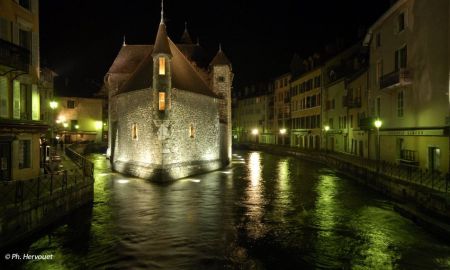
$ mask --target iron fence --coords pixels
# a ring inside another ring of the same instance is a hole
[[[46,198],[52,198],[55,194],[59,194],[73,191],[92,184],[93,178],[83,176],[77,173],[69,174],[66,170],[55,173],[44,175],[32,179],[12,181],[4,181],[0,182],[0,203],[0,217],[4,217],[16,213],[13,209],[17,209],[18,206],[22,206],[26,207],[35,204],[39,204],[40,201]]]
[[[65,147],[65,153],[74,163],[78,165],[82,171],[83,172],[83,176],[85,176],[93,178],[94,172],[94,164],[83,156],[78,153],[69,147]]]

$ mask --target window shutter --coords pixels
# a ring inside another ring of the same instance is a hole
[[[13,118],[16,119],[20,119],[20,82],[15,80],[13,82]]]
[[[32,66],[37,67],[39,66],[39,33],[37,32],[32,32],[31,35],[31,49],[30,54],[31,52],[31,62]]]
[[[9,109],[8,94],[8,82],[7,78],[2,76],[1,78],[0,76],[0,117],[7,118],[9,117],[9,112],[8,114]]]
[[[32,120],[36,120],[36,121],[40,120],[40,97],[37,85],[33,83],[32,88]]]

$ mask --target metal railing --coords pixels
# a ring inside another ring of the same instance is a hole
[[[401,69],[400,69],[384,75],[380,77],[380,89],[386,88],[394,85],[406,83],[410,81],[410,73],[408,69],[403,68]]]
[[[66,192],[71,192],[75,189],[79,189],[92,184],[93,178],[88,177],[84,177],[76,173],[69,174],[66,170],[50,174],[42,175],[36,178],[26,180],[8,181],[4,181],[0,182],[0,203],[0,217],[6,218],[10,215],[15,215],[17,211],[8,211],[8,209],[14,209],[19,206],[26,206],[31,207],[32,204],[38,204],[43,200],[51,199],[55,194],[63,194]]]
[[[0,64],[20,70],[25,72],[29,72],[30,56],[30,51],[25,48],[16,45],[7,41],[0,39]]]
[[[82,171],[83,172],[83,176],[85,176],[93,178],[94,172],[94,164],[83,156],[78,153],[69,147],[65,147],[65,153],[74,163],[78,165]]]

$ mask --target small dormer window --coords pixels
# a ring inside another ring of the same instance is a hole
[[[159,111],[164,111],[165,109],[165,92],[159,92]]]
[[[165,58],[163,57],[159,57],[159,75],[165,75]]]

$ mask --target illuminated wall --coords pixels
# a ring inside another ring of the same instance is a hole
[[[172,180],[220,168],[223,164],[220,155],[220,147],[221,137],[227,133],[225,128],[221,135],[217,102],[214,98],[182,90],[172,89],[172,101],[170,117],[165,123],[155,117],[157,110],[155,100],[158,96],[150,88],[121,94],[111,98],[111,112],[110,110],[112,140],[111,157],[114,169],[122,173],[133,175],[143,178],[158,180]]]

